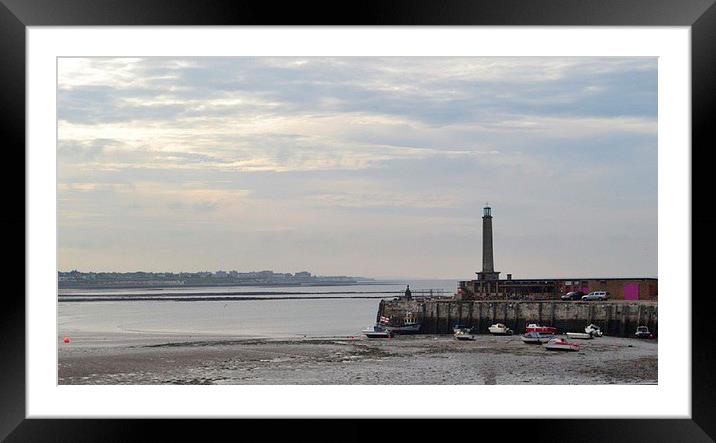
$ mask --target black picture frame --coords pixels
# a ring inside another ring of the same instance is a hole
[[[6,205],[0,219],[6,237],[18,243],[5,268],[11,288],[4,294],[0,317],[0,375],[0,437],[12,441],[127,441],[152,439],[147,428],[160,428],[166,441],[170,434],[207,441],[224,436],[247,435],[246,422],[238,423],[234,420],[146,420],[93,419],[51,420],[25,418],[25,302],[19,293],[24,291],[25,244],[18,232],[25,232],[25,194],[18,189],[24,178],[25,150],[25,31],[27,26],[246,25],[435,25],[454,26],[477,25],[522,26],[685,26],[691,28],[692,96],[692,239],[692,276],[709,276],[709,260],[697,261],[696,256],[714,251],[716,218],[696,202],[711,201],[708,151],[715,146],[711,120],[716,103],[716,0],[440,0],[413,0],[333,2],[274,2],[250,0],[223,1],[155,0],[0,0],[0,101],[3,111],[0,121],[5,159],[5,173],[1,174]],[[716,393],[713,373],[715,348],[710,342],[711,296],[700,278],[680,294],[663,294],[691,300],[692,312],[692,419],[538,419],[521,420],[525,426],[513,426],[501,420],[466,420],[451,433],[442,426],[444,439],[488,437],[494,430],[506,440],[527,439],[534,441],[712,441],[716,436]],[[293,434],[313,435],[315,439],[364,440],[386,434],[362,420],[291,420],[284,426],[266,426],[265,421],[251,426],[275,437],[277,428]],[[421,437],[431,424],[391,423],[387,427],[399,438],[406,426],[415,430],[406,434]],[[315,430],[340,425],[340,434],[319,434]]]

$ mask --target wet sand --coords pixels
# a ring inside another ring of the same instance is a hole
[[[547,351],[542,346],[523,344],[519,336],[501,337],[481,335],[474,341],[457,341],[452,336],[416,335],[382,339],[340,337],[280,339],[201,337],[179,337],[175,336],[143,338],[122,342],[106,338],[81,340],[66,344],[59,340],[58,384],[342,384],[430,384],[434,385],[455,384],[657,384],[657,343],[653,340],[606,337],[578,341],[582,347],[580,352]]]

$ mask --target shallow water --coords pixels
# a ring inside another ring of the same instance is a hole
[[[358,335],[361,329],[375,322],[379,299],[344,299],[316,300],[303,300],[173,301],[120,301],[59,303],[59,336],[128,335],[172,335],[252,336],[261,337],[335,336]]]
[[[103,337],[104,342],[118,339],[157,335],[194,335],[256,337],[294,337],[343,336],[360,335],[360,330],[375,322],[380,299],[339,298],[356,294],[345,293],[336,295],[336,299],[244,300],[202,300],[185,301],[163,300],[109,301],[58,302],[58,336],[63,337]],[[360,285],[341,287],[332,286],[289,288],[269,288],[273,291],[320,292],[400,290],[406,288],[402,285]],[[427,280],[411,282],[411,289],[440,289],[449,290],[456,282],[452,280]],[[183,288],[185,293],[199,296],[210,291],[235,291],[252,292],[267,288],[245,287],[205,288]],[[156,294],[156,290],[134,290],[128,291],[134,294]],[[92,293],[116,293],[116,290],[96,291]],[[158,292],[175,291],[178,288],[168,288]],[[395,295],[385,295],[390,299]]]

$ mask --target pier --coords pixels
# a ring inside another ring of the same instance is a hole
[[[216,292],[161,292],[157,291],[131,294],[111,293],[104,294],[100,292],[93,293],[71,292],[62,293],[58,295],[58,302],[109,301],[216,301],[259,300],[300,300],[323,299],[382,299],[402,296],[405,291],[270,291],[238,291]],[[413,291],[417,300],[451,297],[447,292],[441,289],[426,289]]]
[[[480,333],[488,333],[489,326],[496,323],[503,323],[509,327],[517,334],[525,332],[525,325],[532,323],[556,327],[562,332],[571,331],[580,332],[590,323],[597,324],[606,335],[626,337],[633,336],[637,326],[646,325],[652,333],[658,333],[658,310],[656,301],[592,301],[588,302],[572,301],[521,301],[497,300],[475,301],[445,300],[382,300],[379,306],[376,321],[382,316],[404,318],[409,311],[422,324],[420,333],[433,334],[450,334],[454,325],[459,324],[473,328]]]

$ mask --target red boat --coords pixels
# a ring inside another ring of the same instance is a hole
[[[535,324],[528,324],[526,327],[526,331],[527,333],[532,332],[537,332],[543,334],[556,335],[557,333],[557,328],[549,326],[542,326]]]
[[[561,351],[568,351],[577,352],[580,350],[580,346],[578,344],[569,342],[562,338],[553,338],[543,347],[548,350]]]

